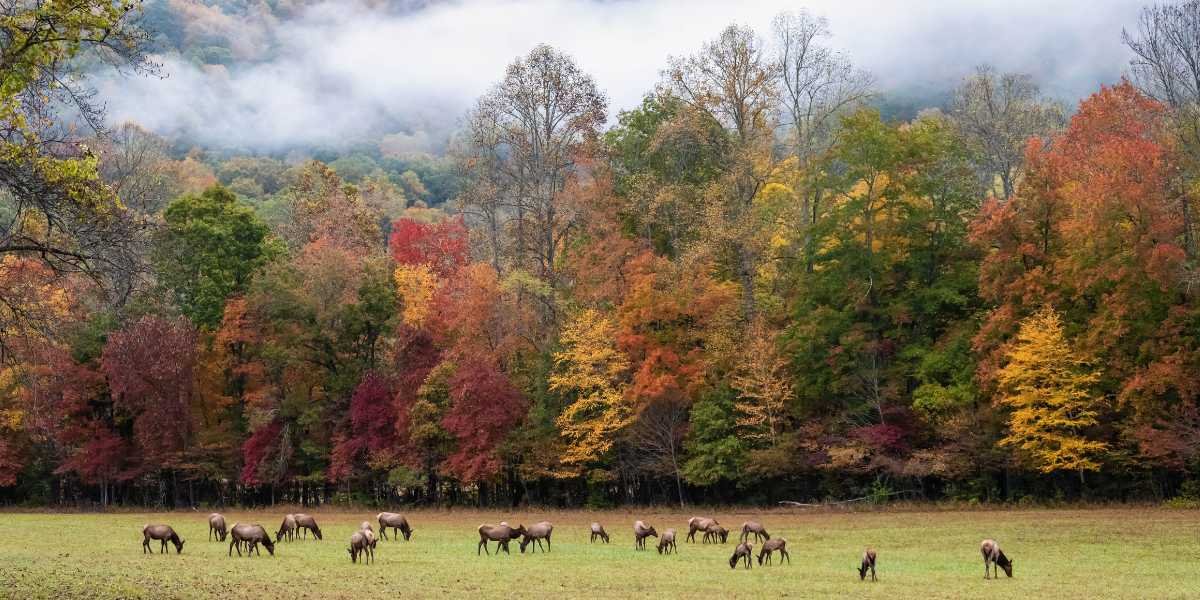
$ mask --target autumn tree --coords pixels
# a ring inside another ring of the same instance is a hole
[[[562,434],[569,442],[562,462],[570,468],[594,465],[610,451],[617,435],[631,422],[632,410],[625,396],[625,379],[629,366],[628,360],[617,348],[615,342],[616,327],[609,318],[593,309],[586,309],[564,326],[560,339],[563,350],[554,354],[555,370],[548,379],[550,389],[573,398],[556,420]]]
[[[765,441],[769,444],[775,444],[785,424],[788,408],[793,398],[793,394],[787,371],[787,361],[779,352],[775,336],[760,323],[752,330],[743,357],[743,361],[733,382],[733,386],[739,393],[739,400],[734,404],[739,417],[735,421],[747,440]]]
[[[1016,339],[1007,353],[1008,362],[998,373],[999,401],[1013,409],[1009,419],[1010,432],[1000,443],[1019,448],[1041,472],[1072,471],[1099,471],[1101,458],[1108,444],[1089,437],[1087,429],[1098,424],[1100,401],[1091,389],[1099,377],[1069,344],[1064,333],[1061,319],[1053,309],[1044,308],[1022,322]]]

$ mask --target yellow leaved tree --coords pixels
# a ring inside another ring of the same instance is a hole
[[[1097,408],[1101,400],[1089,390],[1099,377],[1069,344],[1064,334],[1061,319],[1053,309],[1046,307],[1022,321],[1015,344],[1007,353],[1007,363],[998,373],[1000,401],[1013,409],[1009,422],[1010,433],[1000,444],[1020,448],[1041,472],[1070,471],[1096,471],[1100,466],[1098,459],[1107,448],[1107,444],[1086,437],[1086,428],[1097,424]]]
[[[563,349],[554,355],[555,368],[549,379],[550,389],[575,398],[555,422],[568,443],[561,462],[571,470],[596,462],[611,449],[617,434],[631,422],[633,411],[626,398],[626,373],[629,368],[628,360],[615,344],[616,327],[612,320],[598,311],[587,308],[564,327],[560,337]]]
[[[752,328],[743,361],[733,381],[733,386],[740,394],[734,406],[738,414],[736,425],[749,438],[775,443],[783,425],[788,403],[793,399],[793,391],[787,372],[787,361],[778,350],[776,336],[760,323]]]

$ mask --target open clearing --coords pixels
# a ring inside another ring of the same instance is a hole
[[[787,538],[793,564],[731,570],[727,562],[735,544],[707,545],[685,543],[687,517],[695,515],[659,510],[569,511],[405,511],[414,529],[412,542],[379,540],[376,565],[351,564],[346,550],[348,537],[364,519],[374,522],[375,511],[307,511],[318,519],[326,539],[279,543],[274,557],[228,558],[228,544],[207,541],[207,512],[86,514],[0,513],[0,598],[239,598],[506,597],[531,593],[536,597],[579,598],[680,597],[772,597],[967,598],[986,590],[989,598],[1200,598],[1200,512],[1125,507],[1119,509],[859,513],[715,511],[711,514],[732,531],[748,518],[760,519],[773,535]],[[554,522],[553,552],[521,555],[515,542],[510,556],[476,556],[477,526],[484,522],[530,523],[545,519]],[[647,552],[634,551],[631,524],[640,517],[662,531],[672,526],[678,531],[679,555],[659,556],[650,538]],[[141,527],[147,523],[170,523],[186,541],[182,554],[159,555],[143,555]],[[978,544],[985,537],[995,537],[1014,562],[1014,578],[985,582]],[[286,509],[226,513],[227,522],[258,522],[274,534]],[[859,582],[856,566],[866,544],[878,549],[879,582]],[[602,522],[612,537],[611,545],[589,544],[588,526],[594,520]]]

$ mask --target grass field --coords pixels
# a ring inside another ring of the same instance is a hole
[[[727,563],[735,543],[717,546],[684,543],[688,514],[660,511],[540,512],[406,511],[414,530],[412,542],[380,541],[376,565],[351,564],[346,550],[348,538],[362,520],[374,521],[374,512],[309,511],[321,525],[326,539],[280,543],[274,557],[227,558],[227,544],[206,541],[206,515],[195,512],[90,514],[0,513],[0,598],[237,598],[506,597],[532,592],[534,598],[753,597],[971,598],[1048,598],[1200,598],[1200,512],[1148,508],[946,512],[716,512],[712,515],[732,530],[750,517],[762,521],[773,535],[787,538],[793,564],[731,570]],[[476,556],[477,526],[484,522],[530,523],[545,519],[555,523],[553,552],[522,556],[514,543],[512,556]],[[679,555],[659,556],[650,538],[647,552],[634,551],[630,524],[640,517],[663,531],[672,526],[679,531]],[[143,555],[141,545],[143,523],[170,523],[186,541],[182,555]],[[978,544],[983,537],[995,537],[1014,562],[1014,578],[985,582]],[[856,566],[866,544],[878,549],[879,582],[859,582]],[[227,512],[227,522],[259,522],[273,533],[284,510],[265,512]],[[593,519],[602,522],[613,538],[610,545],[588,544],[588,526]]]

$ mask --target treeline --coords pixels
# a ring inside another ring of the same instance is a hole
[[[1196,497],[1200,489],[1200,307],[1195,248],[1200,116],[1196,44],[1183,44],[1200,3],[1148,8],[1126,42],[1134,52],[1133,80],[1107,85],[1069,111],[1042,96],[1029,77],[982,68],[962,82],[951,103],[905,122],[887,121],[873,107],[872,79],[826,45],[825,22],[808,14],[781,14],[766,33],[731,25],[692,54],[671,59],[640,107],[619,113],[610,127],[606,97],[569,57],[546,45],[516,59],[467,116],[451,152],[455,198],[440,208],[408,205],[409,181],[345,173],[317,160],[282,166],[271,190],[239,195],[275,164],[242,158],[210,166],[212,178],[191,177],[194,158],[142,160],[127,136],[53,144],[28,111],[53,109],[8,99],[59,93],[40,73],[66,66],[78,48],[29,33],[44,51],[15,57],[6,75],[0,200],[0,498],[10,502],[156,504],[319,502],[608,505],[629,502],[768,502],[908,494],[928,499],[995,501]],[[83,40],[108,31],[128,50],[146,42],[114,3],[96,1],[83,29],[68,7],[45,22]],[[141,56],[126,52],[125,65],[146,66]]]

